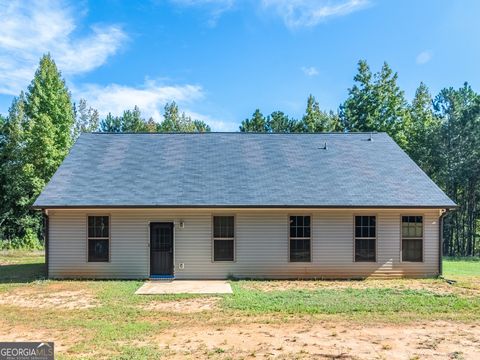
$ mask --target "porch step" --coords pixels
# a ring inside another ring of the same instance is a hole
[[[175,276],[173,275],[151,275],[149,279],[149,280],[156,281],[171,281],[175,279]]]

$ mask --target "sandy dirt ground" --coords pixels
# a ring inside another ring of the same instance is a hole
[[[299,325],[239,324],[226,327],[214,328],[198,327],[169,330],[153,339],[161,347],[172,350],[171,357],[180,359],[186,357],[193,358],[206,357],[212,354],[224,354],[233,358],[249,358],[354,359],[480,359],[480,325],[466,325],[440,321],[406,325],[364,326],[333,322],[321,322],[308,325]]]
[[[218,308],[218,303],[220,299],[217,297],[210,297],[208,298],[198,298],[178,300],[173,301],[161,302],[152,302],[142,307],[142,308],[146,310],[167,312],[174,313],[196,313],[204,311],[209,311],[214,310]]]
[[[133,340],[126,345],[133,346],[155,346],[162,352],[162,358],[181,359],[378,359],[480,359],[480,323],[462,323],[450,321],[424,321],[401,324],[377,324],[373,321],[364,323],[329,320],[312,317],[294,321],[274,322],[264,318],[243,316],[236,322],[224,320],[218,297],[202,297],[172,301],[155,301],[139,306],[152,312],[151,316],[169,321],[170,327],[153,331],[144,341]],[[98,305],[92,294],[76,285],[59,283],[46,287],[20,287],[0,296],[0,304],[8,304],[31,311],[35,308],[61,308],[67,310],[91,308]],[[0,341],[54,341],[57,353],[67,354],[79,341],[88,339],[88,333],[78,333],[74,336],[63,328],[39,329],[37,325],[34,332],[27,324],[8,325],[0,319]],[[261,283],[263,291],[290,288],[299,288],[312,283],[298,282]],[[211,320],[217,312],[220,321],[201,321],[202,315],[208,314]],[[435,291],[444,292],[450,288],[439,286]],[[185,315],[191,316],[191,321],[185,319]],[[336,288],[342,283],[334,282]]]
[[[130,345],[141,346],[157,346],[164,354],[161,358],[178,359],[216,359],[356,359],[480,359],[480,325],[439,321],[414,324],[366,326],[340,322],[321,321],[304,325],[286,324],[238,324],[226,326],[184,326],[157,332],[145,342],[135,342]],[[56,331],[30,332],[27,327],[2,327],[0,329],[0,341],[7,341],[13,337],[18,341],[40,341],[44,338],[55,342],[56,352],[68,353],[68,349],[75,344],[75,339],[64,332]]]
[[[0,294],[0,305],[11,305],[28,308],[42,308],[79,309],[83,309],[93,307],[97,305],[93,295],[84,289],[80,288],[80,285],[75,287],[70,284],[64,286],[61,284],[56,284],[48,287],[41,287],[21,286],[7,293]]]

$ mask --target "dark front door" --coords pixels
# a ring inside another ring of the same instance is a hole
[[[173,223],[150,223],[150,275],[173,275]]]

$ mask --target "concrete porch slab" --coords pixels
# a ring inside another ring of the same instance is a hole
[[[134,293],[140,295],[176,294],[229,294],[233,293],[230,284],[224,280],[179,280],[167,281],[162,280],[158,281],[147,281]]]

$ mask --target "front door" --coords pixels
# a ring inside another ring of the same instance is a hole
[[[150,223],[150,272],[151,276],[160,275],[173,275],[173,223]]]

